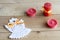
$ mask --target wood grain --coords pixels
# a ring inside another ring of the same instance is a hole
[[[53,15],[49,17],[41,16],[36,16],[32,18],[25,16],[13,16],[13,17],[18,18],[20,19],[20,18],[24,19],[26,27],[31,28],[33,32],[34,31],[39,31],[52,30],[60,30],[60,17],[59,19],[60,15]],[[48,28],[48,26],[46,24],[47,20],[51,18],[55,19],[54,18],[58,21],[58,27],[56,29],[52,29]],[[9,17],[8,16],[2,17],[1,15],[0,20],[0,30],[3,30],[5,31],[1,31],[0,32],[6,32],[6,30],[5,30],[4,29],[4,25],[7,24],[9,19],[12,18],[12,16]]]
[[[60,31],[49,31],[45,32],[39,32],[41,33],[36,32],[32,32],[28,35],[27,36],[20,39],[10,39],[7,37],[11,34],[9,33],[0,33],[0,40],[60,40]]]
[[[0,0],[0,16],[21,16],[25,15],[25,11],[29,8],[31,8],[31,7],[36,9],[37,10],[37,14],[36,15],[42,14],[41,13],[41,11],[39,10],[41,10],[44,3],[47,2],[51,2],[52,4],[52,14],[60,14],[60,10],[59,12],[60,8],[60,0],[54,0],[56,1],[52,0]]]
[[[60,40],[60,0],[0,0],[0,40]],[[33,29],[32,30],[32,32],[30,34],[23,38],[19,39],[9,39],[8,37],[11,33],[6,29],[4,27],[5,24],[7,24],[9,19],[13,17],[15,17],[20,19],[20,18],[24,19],[26,27],[29,28]],[[46,17],[41,14],[43,14],[41,10],[42,7],[45,2],[51,2],[52,4],[52,13],[53,15],[49,17]],[[48,26],[46,24],[47,20],[51,18],[55,18],[58,22],[58,24],[57,28],[53,29],[48,28]],[[31,18],[26,16],[26,15],[25,11],[29,8],[31,8],[31,7],[35,8],[37,11],[37,13],[35,17]]]
[[[60,40],[60,15],[53,15],[49,17],[46,17],[42,15],[38,16],[36,16],[32,18],[25,16],[0,16],[0,40]],[[29,28],[33,29],[32,30],[32,32],[30,34],[23,38],[19,39],[9,39],[8,37],[11,33],[7,30],[5,29],[3,25],[7,24],[9,19],[13,17],[18,18],[20,18],[18,19],[23,18],[24,19],[26,27]],[[45,23],[46,23],[47,20],[51,18],[55,18],[58,22],[58,24],[57,28],[53,29],[48,28]]]

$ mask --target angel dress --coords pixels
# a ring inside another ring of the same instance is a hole
[[[14,27],[13,28],[9,28],[6,24],[5,27],[5,28],[9,30],[11,33],[12,34],[8,37],[11,38],[20,38],[24,37],[30,33],[31,31],[31,29],[25,27],[25,26],[24,22],[23,24],[14,25]],[[19,20],[22,21],[22,20],[23,19]]]

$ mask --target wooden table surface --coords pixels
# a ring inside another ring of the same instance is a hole
[[[24,13],[28,8],[32,8],[31,7],[36,9],[37,10],[37,14],[38,16],[40,12],[41,13],[40,11],[42,7],[45,2],[51,2],[52,3],[52,7],[53,13],[51,14],[60,14],[60,0],[0,0],[0,16],[21,16],[26,14]]]
[[[0,40],[60,40],[60,0],[0,0]],[[8,19],[12,18],[13,17],[21,18],[25,20],[25,23],[26,27],[33,29],[32,30],[32,32],[27,36],[23,38],[19,39],[9,39],[8,37],[11,33],[2,26],[8,23]],[[52,4],[52,11],[53,9],[52,13],[53,15],[49,17],[42,16],[41,14],[42,14],[40,10],[45,2],[51,2]],[[48,28],[46,24],[46,21],[51,18],[53,18],[57,19],[58,23],[58,24],[57,28],[53,29]],[[32,7],[36,9],[37,11],[37,12],[36,16],[32,18],[28,17],[25,15],[25,11],[29,8]]]
[[[25,16],[0,16],[0,40],[60,40],[60,15],[53,15],[49,17],[41,16],[36,16],[33,18],[32,18]],[[19,39],[9,39],[8,37],[11,33],[7,30],[5,29],[3,25],[7,24],[8,23],[8,19],[13,18],[11,17],[21,18],[25,20],[25,24],[27,28],[31,28],[32,30],[32,32],[30,34],[23,38]],[[47,24],[46,26],[46,21],[51,18],[55,18],[56,20],[57,18],[58,24],[57,28],[53,29],[48,28]]]

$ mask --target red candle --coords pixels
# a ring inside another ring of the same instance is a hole
[[[44,9],[44,15],[46,16],[50,16],[52,11],[51,12],[52,4],[48,2],[46,2],[43,7]]]
[[[36,14],[36,9],[32,8],[29,8],[26,12],[27,15],[31,17],[35,16]]]
[[[51,16],[51,11],[52,10],[48,11],[45,10],[43,14],[46,16]]]
[[[47,21],[48,27],[53,28],[57,27],[57,20],[53,19],[50,19]]]
[[[52,4],[48,2],[47,1],[44,5],[44,9],[47,11],[51,10],[52,6]]]

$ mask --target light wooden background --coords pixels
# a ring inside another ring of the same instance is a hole
[[[60,40],[60,0],[0,0],[0,40]],[[32,30],[32,32],[27,36],[23,38],[19,39],[9,39],[8,37],[11,33],[2,26],[8,23],[8,19],[12,18],[11,17],[23,18],[25,20],[25,24],[27,28],[31,28]],[[52,5],[53,9],[52,7],[53,13],[54,14],[50,17],[45,17],[41,15],[39,14],[41,14],[40,10],[45,2],[51,2],[53,6]],[[53,18],[57,19],[58,23],[58,24],[57,28],[53,29],[48,28],[46,25],[46,21],[51,18]],[[29,8],[32,7],[36,8],[37,12],[37,16],[36,16],[32,18],[25,16],[23,15],[25,15],[25,11]]]
[[[0,40],[60,40],[60,15],[55,15],[48,17],[40,16],[36,16],[33,18],[32,18],[25,16],[0,16]],[[23,38],[19,39],[9,39],[8,37],[11,33],[7,30],[5,29],[3,25],[7,24],[8,23],[8,19],[12,18],[11,17],[23,18],[25,20],[25,24],[27,28],[31,28],[32,30],[32,32],[30,34]],[[57,19],[58,23],[58,24],[57,28],[53,29],[48,28],[47,24],[46,26],[46,21],[51,18],[53,18]]]
[[[40,12],[40,10],[45,2],[51,2],[53,6],[52,5],[53,9],[52,7],[53,13],[54,14],[60,14],[60,0],[0,0],[0,16],[18,16],[25,15],[25,13],[24,13],[28,8],[32,7],[36,8],[37,12],[37,16]]]

